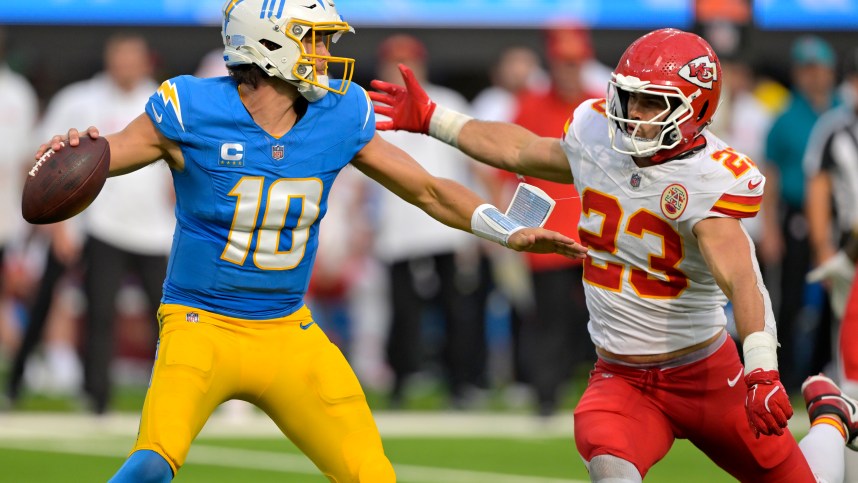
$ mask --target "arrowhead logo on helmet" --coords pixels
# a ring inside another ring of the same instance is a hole
[[[702,88],[708,89],[712,89],[713,82],[717,82],[717,65],[707,56],[702,56],[692,60],[685,65],[678,71],[678,75],[684,79]]]

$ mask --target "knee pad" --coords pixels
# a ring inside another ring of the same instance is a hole
[[[393,468],[387,457],[382,453],[367,457],[361,466],[358,473],[358,481],[361,483],[396,483],[396,478],[395,473]]]
[[[600,455],[593,458],[587,465],[590,475],[591,482],[596,483],[642,483],[642,478],[636,467],[630,462],[612,455]]]
[[[150,450],[138,450],[131,454],[122,466],[108,483],[169,483],[173,478],[173,473],[170,464],[159,454]]]

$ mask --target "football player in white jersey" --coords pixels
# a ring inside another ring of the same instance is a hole
[[[660,29],[643,36],[628,47],[612,75],[607,98],[585,101],[573,112],[561,139],[543,138],[513,124],[478,121],[433,103],[403,65],[404,87],[373,80],[376,111],[392,118],[377,127],[422,132],[455,146],[483,163],[528,176],[576,184],[583,207],[578,229],[589,250],[583,271],[590,319],[588,327],[599,358],[584,394],[575,411],[575,442],[594,482],[639,482],[667,452],[676,438],[688,439],[734,477],[747,482],[789,482],[843,481],[843,441],[855,448],[858,425],[857,405],[825,376],[810,377],[802,387],[813,426],[799,446],[786,426],[793,412],[778,373],[776,325],[751,242],[739,219],[758,213],[765,180],[753,161],[705,130],[718,106],[722,80],[719,60],[709,45],[696,35],[673,29]],[[725,331],[726,317],[722,306],[731,300],[744,355],[744,368],[736,347]]]

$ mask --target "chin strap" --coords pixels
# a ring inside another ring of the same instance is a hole
[[[329,91],[324,88],[305,81],[290,81],[296,86],[299,93],[309,102],[315,102],[323,98]],[[324,85],[328,85],[328,75],[320,75],[318,82]]]
[[[674,159],[678,159],[692,155],[705,147],[707,143],[705,138],[701,133],[689,143],[683,144],[670,149],[657,151],[651,158],[651,161],[655,164],[660,164]]]

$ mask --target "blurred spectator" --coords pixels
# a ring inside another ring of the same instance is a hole
[[[394,376],[390,405],[397,407],[404,402],[409,377],[425,368],[423,361],[427,346],[426,321],[443,321],[442,364],[454,407],[468,406],[486,385],[486,365],[485,306],[488,287],[487,265],[481,253],[479,241],[466,233],[439,224],[418,209],[385,190],[379,193],[375,247],[376,254],[388,267],[390,287],[391,321],[387,345],[388,361]],[[397,65],[402,63],[410,67],[431,97],[460,111],[467,111],[469,106],[463,96],[452,90],[427,83],[426,46],[410,35],[394,35],[383,41],[378,50],[378,79],[396,83],[401,78]],[[475,187],[473,172],[477,165],[453,148],[426,136],[403,132],[383,132],[382,137],[408,152],[433,175],[454,180],[470,187]]]
[[[601,63],[595,56],[589,31],[584,25],[560,25],[549,29],[545,32],[546,40],[546,54],[549,64],[556,63],[556,59],[575,59],[579,73],[574,76],[581,78],[576,83],[582,84],[584,92],[596,94],[600,97],[605,97],[607,90],[608,82],[611,78],[612,68]],[[552,73],[554,90],[559,87],[555,77],[556,73]]]
[[[74,296],[80,293],[72,286],[78,282],[78,256],[80,241],[77,234],[60,224],[36,228],[25,249],[29,252],[40,249],[44,251],[41,269],[32,298],[29,302],[28,320],[20,345],[14,355],[5,388],[5,395],[14,407],[22,396],[22,386],[26,382],[37,390],[56,394],[77,393],[82,377],[82,368],[77,352],[76,316],[79,312],[79,297]],[[41,343],[43,357],[36,364],[32,357]]]
[[[518,106],[517,95],[525,90],[542,91],[548,87],[547,73],[541,68],[539,56],[536,52],[526,47],[517,46],[505,49],[491,69],[490,76],[491,85],[478,93],[472,102],[472,115],[479,119],[497,121],[511,121],[516,114]]]
[[[580,261],[552,255],[525,254],[532,282],[534,303],[526,307],[516,307],[515,316],[520,317],[521,361],[525,380],[532,386],[540,415],[547,416],[554,414],[559,407],[563,385],[570,377],[575,366],[582,362],[594,363],[595,357],[587,331],[588,313],[585,302],[582,281],[582,267]],[[512,121],[542,136],[560,137],[574,109],[585,99],[605,96],[608,79],[603,79],[598,91],[590,92],[584,79],[586,67],[593,62],[587,32],[582,29],[569,30],[549,30],[546,34],[546,44],[550,81],[549,90],[542,92],[526,92],[520,95],[518,113]],[[575,187],[527,177],[526,181],[542,189],[558,202],[545,227],[578,239],[577,222],[580,216],[580,200]],[[518,179],[510,177],[510,181],[517,184]]]
[[[83,334],[84,390],[95,413],[103,413],[108,409],[111,393],[111,365],[116,347],[114,330],[117,314],[117,296],[132,273],[149,306],[150,339],[142,343],[154,350],[158,326],[152,316],[160,301],[162,283],[165,276],[174,223],[172,185],[166,165],[162,163],[143,168],[130,175],[108,179],[101,193],[83,215],[54,227],[54,253],[62,245],[60,258],[66,265],[80,253],[85,270],[83,285],[87,303],[87,316]],[[73,125],[82,128],[95,124],[106,132],[117,132],[138,115],[157,85],[152,78],[153,60],[146,39],[135,34],[119,33],[108,39],[104,48],[104,71],[87,80],[67,86],[56,94],[49,105],[39,132],[44,141]],[[36,334],[32,345],[22,346],[20,358],[23,362],[39,338]],[[74,234],[79,230],[85,241],[82,249]],[[33,323],[29,329],[41,333],[41,324]]]
[[[832,260],[847,240],[854,227],[858,226],[858,120],[856,116],[857,103],[850,102],[831,110],[820,117],[813,129],[804,158],[804,167],[807,180],[806,212],[809,226],[809,237],[814,265],[822,265]],[[842,315],[852,278],[840,276],[829,280],[828,287],[832,308],[838,318]],[[845,84],[858,94],[858,50],[846,59]]]
[[[218,48],[209,52],[205,55],[201,59],[194,74],[196,77],[207,78],[225,76],[229,75],[223,57],[223,49]]]
[[[850,91],[846,97],[849,102],[822,115],[813,129],[804,160],[808,178],[807,213],[810,229],[810,243],[815,254],[838,252],[827,259],[814,258],[819,265],[808,277],[824,279],[830,295],[832,311],[841,321],[832,332],[840,385],[845,393],[852,397],[858,397],[858,351],[854,350],[858,342],[858,284],[854,284],[854,260],[858,259],[858,243],[854,231],[858,225],[858,47],[847,54],[844,64],[844,80],[842,86]],[[858,481],[858,455],[846,450],[846,481]]]
[[[802,161],[812,127],[820,115],[838,103],[834,90],[836,57],[831,46],[819,37],[804,36],[795,40],[791,48],[792,70],[792,95],[785,109],[775,120],[767,136],[765,154],[767,163],[764,167],[767,182],[763,203],[763,236],[758,247],[758,253],[766,265],[780,268],[780,283],[775,311],[779,330],[781,346],[780,366],[787,390],[794,391],[807,375],[822,369],[830,354],[830,350],[817,350],[812,362],[808,361],[814,334],[802,334],[798,328],[813,324],[815,319],[825,322],[826,305],[821,299],[819,287],[806,285],[805,278],[811,263],[807,221],[804,213],[805,193],[805,177]],[[818,347],[829,347],[826,329],[816,331]],[[819,254],[824,260],[831,254]]]
[[[3,282],[12,278],[15,255],[11,249],[12,243],[19,241],[24,230],[20,202],[26,163],[32,148],[30,134],[38,112],[38,103],[34,89],[25,78],[11,69],[5,61],[5,31],[0,30],[0,128],[4,134],[4,147],[0,155],[0,353],[7,354],[16,346],[18,328],[11,314],[13,308],[7,304],[13,287]]]
[[[533,297],[526,262],[523,254],[508,250],[497,250],[487,247],[491,262],[492,273],[497,291],[493,295],[501,295],[500,301],[506,302],[505,311],[513,316],[507,316],[504,322],[508,324],[508,336],[502,342],[500,351],[489,347],[490,376],[501,385],[513,383],[505,386],[506,402],[514,407],[527,404],[529,390],[526,385],[522,363],[520,333],[521,320],[510,308],[520,313],[533,305]],[[475,118],[494,121],[511,122],[518,113],[518,97],[525,92],[545,92],[549,86],[548,74],[541,66],[540,54],[526,47],[510,47],[503,51],[490,72],[491,85],[480,92],[473,100],[471,113]],[[514,183],[505,183],[503,177],[498,175],[493,168],[488,168],[492,181],[489,188],[495,206],[505,206],[514,193]]]

